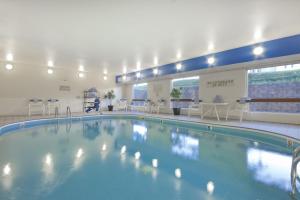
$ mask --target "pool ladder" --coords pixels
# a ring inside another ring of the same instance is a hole
[[[67,117],[71,117],[72,116],[70,107],[68,106],[67,105],[66,115]]]
[[[58,118],[58,113],[59,115],[58,108],[59,107],[55,107],[55,112],[54,117],[57,118]]]
[[[291,181],[292,191],[292,195],[295,196],[297,191],[297,186],[296,188],[297,181],[299,181],[298,173],[297,170],[297,166],[300,161],[300,146],[296,148],[293,152],[292,164],[291,169]]]

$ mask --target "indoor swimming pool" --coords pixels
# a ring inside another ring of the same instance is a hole
[[[180,200],[207,199],[211,200],[226,199],[257,199],[261,200],[280,199],[292,199],[290,175],[293,149],[298,146],[296,142],[280,136],[276,136],[252,130],[241,129],[180,121],[137,116],[105,116],[79,117],[71,119],[52,119],[18,123],[0,128],[0,164],[1,168],[0,199],[30,200],[39,199],[51,200],[82,199],[145,199]]]

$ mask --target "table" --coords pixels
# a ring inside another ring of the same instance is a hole
[[[214,110],[215,113],[217,117],[218,122],[220,120],[219,115],[218,107],[224,107],[224,106],[226,107],[230,104],[227,102],[220,103],[206,102],[200,102],[199,104],[201,108],[201,119],[203,119],[206,113],[210,112]],[[204,112],[204,108],[205,106],[211,108],[208,111]]]

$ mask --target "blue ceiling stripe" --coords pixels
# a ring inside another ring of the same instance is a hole
[[[300,35],[296,35],[287,37],[264,42],[228,50],[208,55],[192,58],[187,60],[179,61],[182,65],[182,69],[179,71],[177,71],[176,66],[177,63],[172,63],[164,65],[157,67],[160,73],[156,76],[161,76],[173,74],[181,72],[186,72],[196,70],[204,69],[210,67],[208,63],[207,64],[207,59],[211,56],[215,56],[215,64],[211,67],[216,67],[253,61],[284,56],[292,55],[296,54],[300,54]],[[140,79],[147,78],[151,78],[155,76],[153,73],[153,68],[149,68],[140,71],[141,75]],[[253,53],[253,49],[258,46],[262,46],[264,49],[263,55],[259,56],[255,56]],[[137,80],[135,71],[130,73],[126,74],[127,80],[125,81],[135,81]],[[116,83],[123,83],[122,75],[118,75],[116,78]]]

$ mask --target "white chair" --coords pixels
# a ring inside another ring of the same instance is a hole
[[[60,108],[60,104],[58,99],[48,99],[47,102],[47,109],[48,115],[51,115],[51,111],[53,111],[53,113],[55,113],[55,109],[57,108],[59,112]]]
[[[37,112],[42,114],[43,116],[45,113],[45,105],[42,99],[31,99],[29,100],[28,109],[28,116],[31,116],[33,112]]]
[[[152,102],[151,104],[151,108],[150,109],[151,113],[154,113],[159,114],[160,113],[160,109],[165,106],[165,101],[160,100],[156,103]]]
[[[193,103],[190,104],[188,108],[188,116],[190,117],[192,113],[192,112],[200,114],[198,113],[200,113],[200,109],[201,107],[199,106],[202,106],[198,103],[193,102]]]
[[[243,120],[244,113],[248,112],[248,104],[246,103],[238,102],[234,102],[232,103],[228,106],[226,116],[226,120],[228,120],[229,115],[233,113],[238,113],[240,122],[244,121]]]
[[[147,112],[151,109],[149,109],[150,105],[150,100],[149,102],[146,98],[145,100],[133,100],[130,106],[130,109],[133,111],[138,111]],[[140,103],[136,105],[134,102],[138,102]]]
[[[120,99],[117,104],[116,110],[120,110],[118,111],[123,110],[127,112],[128,108],[127,100],[125,99]]]

